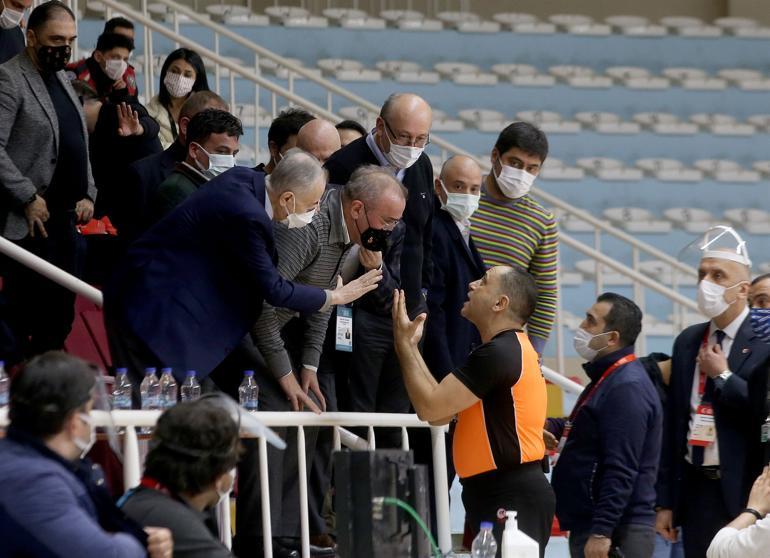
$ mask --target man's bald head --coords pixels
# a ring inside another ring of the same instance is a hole
[[[384,154],[390,154],[392,145],[424,148],[429,140],[430,129],[432,124],[432,111],[430,106],[423,98],[411,93],[392,94],[383,105],[375,126],[375,140]]]
[[[339,134],[334,125],[325,120],[317,118],[303,125],[297,136],[297,147],[315,156],[321,164],[325,163],[333,153],[340,149],[341,145]]]
[[[443,165],[439,176],[435,181],[435,192],[444,206],[447,202],[447,195],[451,193],[456,194],[465,194],[480,195],[482,179],[482,174],[479,166],[473,158],[466,156],[458,155],[450,158]]]

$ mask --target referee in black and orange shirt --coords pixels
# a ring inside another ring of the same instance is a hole
[[[468,520],[475,532],[482,521],[491,521],[499,544],[503,525],[497,519],[499,509],[518,511],[518,527],[539,543],[541,558],[549,539],[555,504],[554,494],[542,471],[541,462],[545,453],[542,430],[546,415],[546,388],[536,353],[523,329],[537,302],[537,289],[534,280],[527,272],[518,268],[500,266],[489,269],[483,278],[470,284],[468,297],[461,314],[478,328],[483,344],[472,352],[466,365],[451,373],[438,384],[425,364],[418,349],[425,319],[424,313],[411,322],[406,313],[403,294],[396,291],[393,307],[394,339],[406,386],[412,403],[419,417],[435,425],[447,424],[457,415],[457,422],[453,442],[453,461],[463,486],[462,496]]]

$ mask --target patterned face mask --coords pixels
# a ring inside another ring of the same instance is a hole
[[[71,47],[68,45],[52,46],[40,45],[36,51],[39,64],[44,72],[54,73],[64,69],[70,58],[71,54]]]
[[[750,313],[751,325],[756,335],[766,343],[770,343],[770,308],[767,309],[763,308],[751,308]]]

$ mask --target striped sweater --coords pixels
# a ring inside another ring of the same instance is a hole
[[[529,335],[535,339],[536,348],[541,351],[551,331],[555,318],[558,291],[557,272],[558,231],[554,215],[527,195],[516,200],[498,201],[483,191],[478,209],[471,219],[471,234],[478,250],[488,268],[499,265],[518,266],[529,271],[535,280],[539,291],[536,309],[527,325]]]

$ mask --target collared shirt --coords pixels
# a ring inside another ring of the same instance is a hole
[[[352,246],[344,224],[344,218],[341,209],[341,194],[339,190],[329,190],[322,201],[320,209],[309,225],[291,229],[281,223],[274,226],[275,245],[279,256],[278,271],[286,279],[309,286],[327,289],[333,288],[346,254]],[[277,379],[292,371],[292,366],[281,336],[281,330],[297,313],[285,308],[275,308],[265,302],[261,315],[252,329],[252,338],[266,361],[271,372]],[[304,317],[307,325],[302,345],[302,363],[305,368],[314,369],[318,366],[331,310],[328,308]]]
[[[722,344],[722,351],[725,356],[729,357],[732,346],[735,339],[741,326],[749,314],[749,309],[747,306],[737,318],[721,330],[725,334]],[[690,417],[688,431],[688,438],[689,440],[694,418],[697,413],[697,409],[701,402],[701,397],[699,392],[700,368],[696,361],[690,404]],[[718,447],[718,436],[714,443],[704,447],[704,455],[703,466],[720,466]],[[716,343],[716,331],[720,329],[712,321],[709,326],[708,344],[710,348]],[[691,464],[692,460],[692,446],[688,445],[686,458]]]
[[[268,190],[270,186],[270,176],[266,174],[265,179],[265,193],[264,208],[267,215],[272,221],[273,218],[273,210],[271,202],[268,194]]]
[[[366,140],[367,144],[379,162],[380,166],[387,167],[396,172],[395,176],[399,181],[403,181],[406,169],[399,169],[393,166],[387,159],[377,144],[372,131],[367,135]]]
[[[453,218],[454,221],[460,232],[462,237],[464,240],[466,245],[469,245],[471,226],[470,220],[464,221],[458,221]]]

